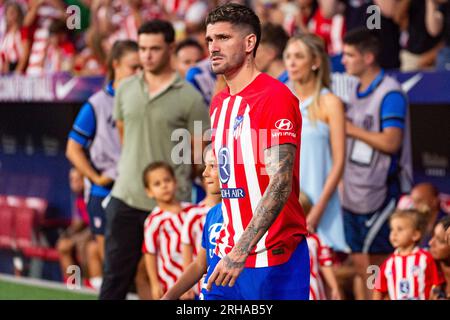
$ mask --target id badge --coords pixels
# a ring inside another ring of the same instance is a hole
[[[373,157],[374,149],[370,146],[364,142],[360,140],[354,140],[350,156],[350,160],[355,163],[365,166],[370,166]]]

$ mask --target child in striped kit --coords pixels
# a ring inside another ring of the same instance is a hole
[[[341,295],[336,277],[333,270],[333,254],[331,248],[323,245],[317,234],[313,234],[309,233],[307,238],[310,260],[310,291],[309,300],[327,300],[327,293],[325,289],[323,277],[329,288],[329,298],[333,300],[341,300]],[[299,200],[307,217],[312,205],[311,201],[304,192],[300,192]]]
[[[169,164],[162,162],[153,162],[144,170],[143,177],[144,183],[148,196],[156,200],[157,205],[147,218],[144,224],[144,235],[143,252],[145,256],[146,269],[150,279],[151,291],[153,299],[160,299],[165,292],[175,283],[183,271],[183,262],[181,248],[181,235],[182,229],[187,213],[193,206],[192,204],[178,201],[175,196],[176,190],[176,181],[174,172],[172,168]]]
[[[390,242],[396,250],[382,265],[377,279],[373,298],[376,300],[382,300],[388,298],[391,300],[425,300],[429,299],[432,287],[440,284],[437,267],[432,257],[429,252],[419,247],[418,245],[424,233],[427,223],[425,214],[415,210],[396,210],[390,219]]]

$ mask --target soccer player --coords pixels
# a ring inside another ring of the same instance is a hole
[[[204,300],[233,299],[309,299],[309,255],[305,238],[306,230],[304,214],[299,202],[299,162],[301,119],[298,100],[285,85],[256,69],[254,59],[261,35],[260,21],[253,11],[243,5],[228,3],[213,10],[208,16],[206,38],[213,72],[224,75],[227,87],[213,98],[210,111],[213,132],[212,143],[219,166],[224,224],[217,240],[217,248],[207,275],[207,293]]]
[[[429,299],[432,286],[436,286],[440,284],[437,267],[430,253],[418,247],[418,245],[424,233],[427,221],[424,214],[416,210],[407,210],[403,211],[397,211],[392,214],[390,221],[391,230],[390,235],[390,242],[396,250],[382,265],[377,281],[373,297],[376,300],[381,300],[387,297],[391,300],[425,300]]]
[[[162,298],[165,300],[173,300],[177,299],[185,292],[190,289],[193,285],[201,280],[207,271],[211,258],[213,257],[216,245],[216,236],[221,229],[223,220],[220,199],[218,204],[208,211],[206,216],[201,237],[201,245],[198,250],[195,260],[186,267],[182,275],[172,288],[169,289]],[[204,181],[209,193],[220,198],[220,185],[218,176],[217,163],[211,148],[205,152],[205,169],[203,172]],[[200,297],[205,293],[203,288],[203,293]]]
[[[203,181],[206,191],[206,198],[196,206],[195,206],[188,212],[183,226],[181,242],[182,241],[183,269],[186,269],[199,253],[202,248],[202,241],[205,218],[210,209],[221,202],[220,190],[218,178],[215,176],[216,179],[206,179],[205,173],[207,169],[210,170],[217,170],[217,165],[215,164],[215,160],[212,148],[208,148],[205,152],[205,163],[207,167],[203,174]],[[183,298],[189,299],[193,299],[200,294],[201,284],[199,281],[198,285],[193,287],[193,289],[186,293]],[[208,169],[208,167],[212,167],[213,165],[215,169]]]
[[[152,297],[154,299],[160,299],[165,292],[174,284],[183,271],[183,263],[181,249],[181,230],[187,213],[192,207],[190,203],[178,201],[175,196],[177,187],[175,174],[171,166],[163,162],[153,162],[145,168],[143,175],[143,180],[146,192],[148,196],[156,201],[157,205],[146,219],[144,225],[144,241],[142,250],[145,255],[145,263],[150,281]]]

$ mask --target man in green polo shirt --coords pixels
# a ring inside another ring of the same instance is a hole
[[[103,283],[101,288],[100,299],[124,299],[135,274],[137,265],[141,256],[141,250],[143,239],[143,226],[145,218],[156,204],[146,196],[142,179],[143,170],[150,163],[156,161],[165,161],[173,166],[178,182],[178,196],[180,200],[190,201],[191,193],[191,163],[181,163],[177,158],[180,142],[176,130],[185,129],[189,131],[193,141],[197,141],[201,144],[201,136],[210,126],[208,111],[200,94],[189,84],[180,78],[171,66],[170,60],[174,47],[174,29],[168,21],[153,20],[142,25],[138,32],[139,55],[143,69],[142,73],[123,81],[116,92],[114,111],[114,116],[122,142],[122,152],[118,167],[119,175],[114,185],[111,198],[106,208],[107,218],[105,237],[105,266]]]

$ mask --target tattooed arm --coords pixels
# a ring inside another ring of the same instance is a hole
[[[292,173],[295,156],[296,147],[291,144],[283,144],[265,150],[264,156],[265,160],[266,170],[270,178],[269,184],[256,208],[254,215],[239,240],[229,254],[220,261],[211,275],[208,281],[207,290],[211,289],[213,283],[224,286],[228,285],[233,286],[237,278],[244,268],[246,260],[249,254],[276,219],[284,206],[291,192],[292,186]]]

